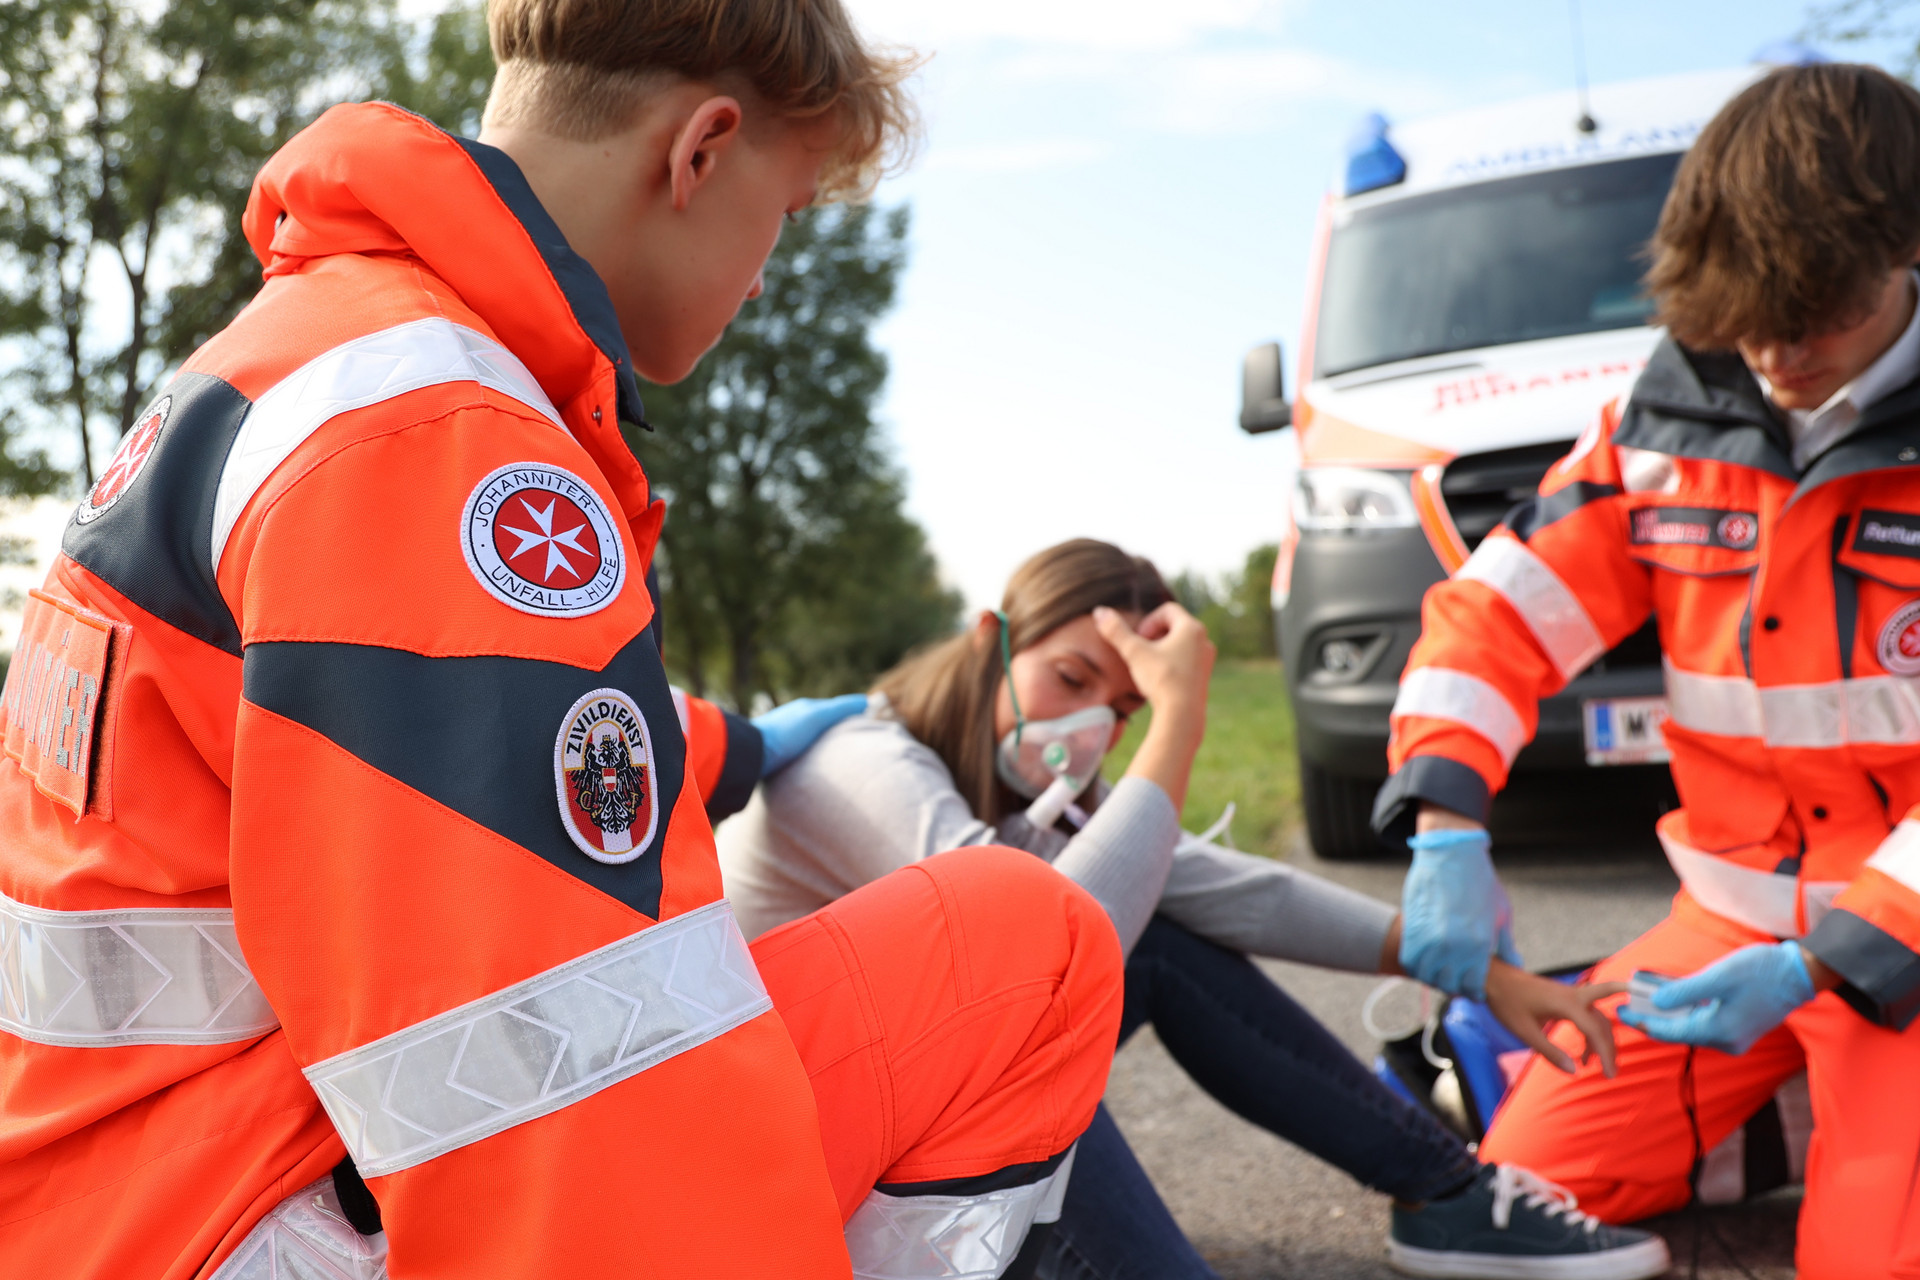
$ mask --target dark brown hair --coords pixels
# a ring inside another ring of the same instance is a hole
[[[917,117],[904,83],[920,61],[914,54],[878,50],[863,40],[839,0],[488,0],[491,47],[499,69],[485,119],[492,125],[527,124],[576,141],[593,141],[627,127],[664,77],[711,82],[734,76],[783,116],[808,117],[836,113],[841,130],[838,145],[821,172],[822,199],[863,195],[885,171],[905,161],[917,136]]]
[[[1002,654],[997,638],[983,644],[979,630],[973,628],[907,658],[880,678],[876,685],[906,730],[940,756],[977,818],[994,823],[1015,804],[1011,792],[998,782],[994,768],[994,709],[1002,673]],[[1153,563],[1100,540],[1075,539],[1044,550],[1024,562],[1009,579],[1002,601],[1012,653],[1018,653],[1065,624],[1102,606],[1142,615],[1174,598]]]
[[[1820,64],[1776,69],[1735,97],[1710,121],[1682,161],[1652,241],[1646,285],[1657,303],[1657,316],[1683,344],[1700,349],[1729,349],[1740,339],[1794,341],[1859,322],[1877,300],[1888,270],[1912,262],[1920,246],[1920,91],[1877,68],[1854,64]]]

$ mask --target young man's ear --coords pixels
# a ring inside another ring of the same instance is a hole
[[[723,95],[705,99],[697,105],[675,136],[669,155],[669,175],[672,207],[677,213],[686,211],[696,190],[710,178],[722,154],[739,139],[745,113],[737,99]]]

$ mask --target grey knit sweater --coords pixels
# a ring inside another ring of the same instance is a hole
[[[1107,791],[1085,827],[1071,838],[1053,830],[1037,830],[1016,813],[993,826],[976,819],[939,757],[894,720],[871,714],[838,724],[796,762],[763,782],[746,809],[720,826],[717,835],[726,893],[748,938],[810,912],[882,875],[944,850],[990,843],[1014,845],[1044,857],[1101,901],[1129,951],[1155,911],[1229,949],[1357,972],[1374,972],[1395,908],[1273,860],[1250,856],[1184,835],[1167,794],[1152,781],[1127,777]]]

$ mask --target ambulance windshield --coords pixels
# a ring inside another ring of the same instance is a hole
[[[1461,187],[1350,210],[1336,224],[1329,244],[1316,337],[1316,373],[1326,376],[1420,356],[1642,325],[1652,305],[1640,292],[1641,249],[1652,233],[1680,156],[1677,152],[1563,169]]]

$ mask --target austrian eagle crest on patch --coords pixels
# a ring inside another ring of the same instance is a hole
[[[635,860],[650,846],[657,826],[658,814],[650,731],[636,703],[621,690],[602,687],[577,700],[564,720],[555,744],[556,791],[563,822],[573,843],[594,860],[615,865]]]

